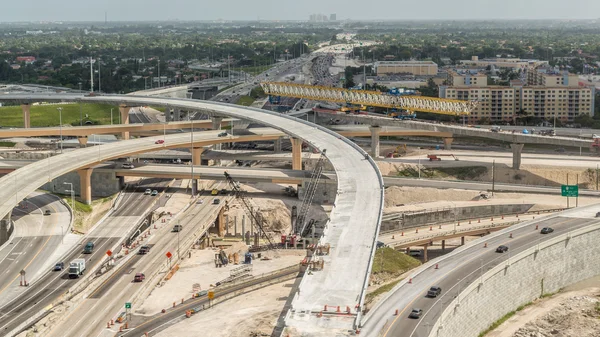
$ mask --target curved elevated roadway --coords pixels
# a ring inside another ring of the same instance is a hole
[[[592,225],[598,225],[598,220],[595,216],[600,209],[600,205],[591,205],[566,211],[534,220],[525,222],[481,238],[448,254],[427,263],[416,269],[370,311],[363,320],[362,333],[368,336],[377,336],[428,337],[431,333],[430,329],[438,319],[440,314],[467,285],[478,281],[479,277],[494,266],[507,262],[510,257],[539,243],[580,228]],[[432,286],[442,287],[442,294],[436,298],[426,298],[426,292]],[[420,319],[407,318],[411,308],[423,309],[423,313]],[[546,235],[540,234],[540,229],[545,226],[554,228],[554,232]],[[505,245],[509,247],[508,253],[496,253],[495,249],[500,245]],[[395,315],[397,309],[399,314]]]
[[[141,105],[165,106],[248,120],[280,130],[296,138],[303,139],[319,150],[324,152],[336,171],[338,183],[338,191],[333,211],[320,242],[331,244],[331,254],[323,257],[325,269],[305,276],[300,285],[301,296],[296,295],[292,304],[292,312],[287,316],[286,323],[298,334],[331,336],[330,329],[335,328],[346,331],[355,327],[363,303],[375,249],[383,205],[383,180],[375,162],[355,144],[331,131],[313,124],[273,112],[245,107],[194,100],[128,96],[123,95],[87,96],[68,94],[7,94],[0,96],[0,101],[27,103],[39,101],[51,102],[74,101],[134,106]],[[0,216],[4,217],[22,198],[48,181],[65,173],[90,166],[98,162],[125,156],[129,154],[160,149],[161,145],[153,142],[161,137],[130,140],[77,150],[34,163],[0,178]],[[339,320],[317,318],[317,314],[326,304],[352,308],[352,314],[341,316]],[[186,133],[166,136],[166,143],[172,145],[176,143],[184,147],[190,143],[190,135]]]

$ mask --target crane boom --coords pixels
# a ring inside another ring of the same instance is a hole
[[[320,86],[315,86],[291,83],[275,82],[262,82],[261,86],[266,94],[273,96],[282,96],[299,98],[318,101],[328,101],[340,103],[346,103],[389,108],[397,108],[412,111],[428,112],[432,113],[450,115],[467,115],[478,106],[478,101],[469,101],[446,99],[422,96],[410,95],[392,95],[375,91],[357,90],[351,90],[339,88]]]

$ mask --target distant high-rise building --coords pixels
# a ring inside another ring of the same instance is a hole
[[[329,20],[332,21],[336,21],[336,14],[334,13],[335,14],[330,14]]]
[[[312,22],[327,22],[328,20],[328,19],[327,15],[321,14],[311,14],[309,17],[309,21]]]

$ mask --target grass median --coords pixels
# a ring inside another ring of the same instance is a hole
[[[62,108],[62,121],[63,125],[69,125],[79,126],[81,123],[85,125],[106,125],[111,123],[111,108],[113,111],[113,123],[118,124],[120,117],[120,113],[117,106],[105,104],[44,104],[40,105],[32,105],[30,108],[30,119],[32,127],[41,127],[58,126],[60,123],[59,108]],[[0,126],[5,127],[24,127],[23,115],[21,106],[5,106],[0,108],[0,114],[2,118],[0,122]]]

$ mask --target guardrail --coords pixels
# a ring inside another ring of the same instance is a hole
[[[567,210],[567,208],[558,208],[554,209],[548,209],[536,211],[530,211],[519,213],[510,213],[498,215],[494,215],[490,217],[499,216],[503,216],[524,215],[535,214],[552,213]],[[388,234],[397,232],[401,231],[405,228],[415,228],[421,226],[432,224],[449,223],[448,221],[438,221],[440,222],[425,223],[418,225],[408,227],[404,227],[401,229],[396,229],[390,230],[380,231],[380,234]],[[482,219],[484,217],[477,217],[475,218],[462,218],[456,220],[465,221]],[[435,212],[447,210],[452,210],[453,208],[448,209],[442,208],[443,209],[432,210],[429,212]],[[394,219],[384,220],[385,221],[400,221]],[[472,207],[471,205],[466,207]],[[397,213],[400,215],[403,213]],[[491,216],[485,216],[486,218]],[[410,214],[415,214],[414,212]],[[422,213],[426,213],[425,211]]]
[[[466,229],[456,230],[441,232],[424,236],[412,238],[400,241],[396,241],[388,244],[388,245],[397,246],[407,244],[413,242],[421,241],[438,237],[443,237],[463,233],[473,232],[475,231],[482,230],[490,228],[508,227],[521,222],[522,221],[511,221],[495,224],[473,227]]]
[[[370,309],[370,312],[374,312],[384,303],[400,288],[407,284],[409,279],[417,277],[420,274],[437,263],[439,263],[460,253],[464,250],[468,249],[472,246],[481,244],[490,239],[504,234],[510,230],[514,230],[514,227],[495,232],[485,237],[474,240],[470,244],[462,246],[443,256],[430,260],[414,270],[409,278],[406,278],[400,282],[382,298],[377,303],[374,307]],[[539,220],[538,218],[537,219],[525,221],[515,225],[518,229],[529,225]],[[369,320],[371,316],[366,316],[364,321],[360,322],[363,327]]]

